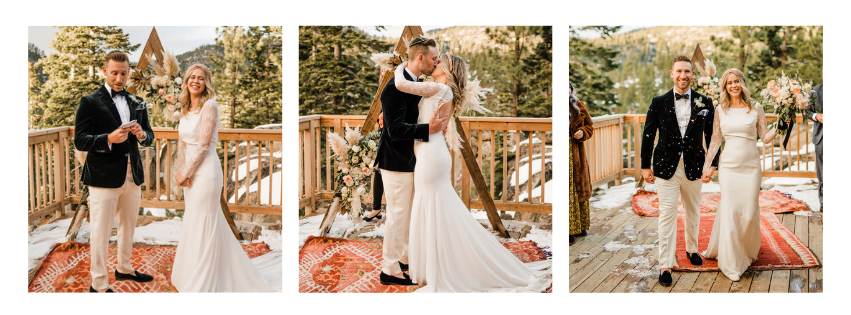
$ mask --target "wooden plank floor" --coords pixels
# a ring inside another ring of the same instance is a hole
[[[658,250],[656,246],[658,237],[656,232],[658,217],[640,217],[631,210],[632,204],[628,203],[622,207],[602,210],[591,208],[591,228],[586,237],[578,237],[575,243],[569,247],[570,268],[569,273],[569,292],[713,292],[741,293],[746,292],[788,292],[793,293],[822,292],[822,267],[794,270],[748,271],[735,283],[720,272],[673,272],[673,286],[667,287],[658,285],[659,269],[657,265]],[[808,217],[791,214],[778,214],[778,218],[788,229],[796,234],[822,262],[822,212]]]

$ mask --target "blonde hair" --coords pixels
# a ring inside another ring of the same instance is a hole
[[[198,110],[200,111],[208,100],[213,99],[216,95],[213,86],[210,70],[205,66],[201,64],[192,64],[184,74],[183,82],[181,88],[181,92],[179,96],[179,100],[181,107],[181,111],[184,113],[189,113],[191,106],[191,97],[187,87],[189,78],[195,69],[202,69],[205,79],[205,88],[200,97]]]
[[[740,95],[742,100],[746,105],[749,113],[754,107],[749,90],[747,87],[746,81],[742,72],[734,67],[724,72],[720,79],[719,86],[721,89],[719,100],[719,107],[726,112],[730,107],[731,98],[726,88],[729,73],[737,76],[740,82],[741,91]]]
[[[447,77],[446,85],[450,87],[453,93],[453,101],[456,106],[463,104],[465,96],[464,93],[467,83],[467,66],[465,60],[461,57],[445,53],[440,57],[440,64]]]

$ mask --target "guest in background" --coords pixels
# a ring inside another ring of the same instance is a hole
[[[589,200],[592,192],[588,162],[583,142],[591,138],[593,134],[593,124],[590,116],[584,104],[576,96],[576,92],[573,86],[569,83],[570,91],[569,103],[570,107],[569,113],[570,125],[569,129],[570,135],[570,144],[569,157],[570,161],[569,180],[570,199],[569,210],[569,225],[570,243],[574,243],[575,237],[586,236],[590,225],[590,215]]]
[[[823,211],[823,136],[823,83],[813,88],[811,92],[814,96],[807,110],[807,118],[814,122],[813,133],[813,144],[815,144],[816,152],[816,168],[819,181],[819,188],[818,195],[821,206],[819,211]]]

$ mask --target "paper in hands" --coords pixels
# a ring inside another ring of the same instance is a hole
[[[123,124],[118,128],[120,129],[124,129],[129,128],[134,125],[137,121],[136,120],[132,120],[127,123]]]

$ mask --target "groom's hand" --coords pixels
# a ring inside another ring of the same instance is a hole
[[[446,127],[447,126],[448,116],[447,117],[437,118],[439,111],[440,110],[436,110],[434,114],[429,123],[429,134],[433,134],[438,132],[442,132]]]
[[[647,183],[652,184],[656,183],[655,182],[655,178],[654,177],[651,169],[642,169],[642,174]]]
[[[383,128],[384,127],[383,116],[383,112],[379,114],[378,119],[378,124],[379,128]]]
[[[127,140],[128,136],[129,129],[123,128],[119,128],[111,132],[108,136],[108,142],[111,143],[121,143]]]
[[[144,140],[147,136],[147,135],[137,121],[136,123],[134,123],[129,127],[129,131],[135,135],[139,140]]]
[[[714,175],[715,167],[713,166],[714,167],[710,167],[709,170],[703,172],[701,179],[702,182],[705,183],[709,183]]]

